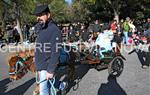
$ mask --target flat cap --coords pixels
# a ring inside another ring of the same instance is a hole
[[[37,5],[35,9],[32,14],[33,15],[37,15],[43,13],[50,12],[48,5],[38,5],[38,7]]]

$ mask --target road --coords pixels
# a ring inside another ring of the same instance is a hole
[[[106,68],[106,70],[98,71],[94,69],[89,69],[87,65],[85,65],[77,66],[76,69],[77,74],[80,79],[80,82],[78,83],[78,87],[79,88],[75,89],[77,85],[73,85],[75,84],[73,83],[70,84],[70,88],[68,91],[67,95],[150,95],[150,69],[142,69],[139,61],[136,54],[134,53],[128,56],[126,52],[123,52],[123,54],[127,60],[125,61],[124,65],[124,70],[120,77],[113,79],[109,77],[108,76],[108,72]],[[19,80],[12,82],[9,79],[8,71],[8,67],[5,61],[6,57],[9,54],[5,52],[5,53],[0,52],[0,95],[31,95],[35,85],[35,82],[34,75],[30,72],[24,77],[20,80]]]

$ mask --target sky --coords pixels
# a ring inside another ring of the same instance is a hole
[[[70,6],[72,4],[72,0],[65,0]]]

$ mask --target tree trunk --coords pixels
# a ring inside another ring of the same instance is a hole
[[[6,24],[5,26],[5,22],[6,21],[2,20],[2,27],[1,28],[3,32],[7,32],[5,30]]]
[[[23,40],[23,37],[21,29],[20,20],[20,11],[18,2],[14,2],[14,10],[16,17],[17,29],[20,36],[20,41],[22,44]]]
[[[119,22],[119,16],[118,12],[114,9],[114,17],[116,20],[118,24]]]
[[[118,10],[119,10],[118,8],[118,4],[119,0],[113,1],[110,0],[106,0],[111,6],[114,12],[114,17],[116,20],[118,24],[119,22],[119,14]]]
[[[23,37],[20,24],[19,18],[16,18],[17,26],[18,32],[20,36],[20,41],[22,44],[23,41]]]

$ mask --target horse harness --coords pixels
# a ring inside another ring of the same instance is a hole
[[[16,57],[18,57],[18,61],[16,62],[15,66],[11,67],[15,69],[15,71],[8,74],[11,75],[17,75],[19,73],[25,68],[33,64],[33,62],[32,62],[27,65],[24,64],[24,62],[25,62],[31,58],[31,56],[26,56],[22,58],[23,57],[21,57],[17,54],[16,53]],[[18,67],[20,65],[21,67],[18,71]]]

